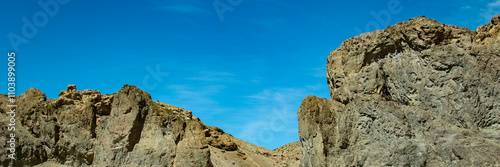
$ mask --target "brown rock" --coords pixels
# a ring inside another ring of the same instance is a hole
[[[500,73],[499,27],[497,23],[499,16],[495,16],[490,24],[479,27],[477,32],[455,26],[445,25],[424,17],[417,17],[382,30],[367,33],[347,40],[338,48],[331,52],[327,62],[327,78],[332,100],[310,97],[304,99],[298,112],[299,124],[299,134],[302,146],[301,166],[496,166],[500,160],[500,132],[498,128],[500,124],[500,89],[499,85]]]
[[[152,101],[150,95],[134,86],[125,85],[119,92],[111,95],[104,95],[95,90],[78,91],[72,88],[62,91],[58,99],[47,99],[44,93],[34,88],[27,91],[19,97],[18,115],[16,120],[21,124],[15,128],[18,141],[17,160],[12,162],[4,156],[0,158],[0,165],[5,166],[151,166],[287,166],[286,160],[280,160],[276,158],[272,151],[237,139],[218,128],[205,125],[189,111],[166,104]],[[4,94],[0,99],[1,112],[0,123],[7,124],[9,120],[6,114],[8,99]],[[5,136],[9,133],[6,126],[1,126],[0,135]],[[2,147],[6,147],[6,139],[0,138]],[[0,153],[5,156],[7,150],[3,149]]]
[[[67,86],[67,90],[65,91],[70,92],[76,92],[77,91],[76,86],[77,85],[71,85],[71,84]]]

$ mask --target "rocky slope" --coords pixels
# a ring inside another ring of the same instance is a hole
[[[0,165],[5,166],[234,166],[435,166],[500,166],[500,15],[494,17],[490,23],[480,27],[475,31],[443,24],[423,17],[414,18],[379,31],[364,34],[347,40],[327,58],[327,79],[331,94],[331,100],[310,96],[304,99],[298,112],[300,142],[291,143],[274,150],[269,150],[235,138],[216,127],[206,125],[188,111],[171,105],[152,101],[150,95],[134,86],[126,85],[117,93],[106,95],[94,90],[78,91],[73,84],[61,92],[58,99],[47,99],[44,93],[32,87],[17,98],[18,104],[16,116],[16,160],[12,161],[5,156],[0,156]],[[8,97],[0,94],[0,124],[8,125],[10,117],[7,113]],[[7,149],[7,126],[0,126],[0,146]],[[0,155],[6,155],[8,150],[0,148]]]
[[[5,156],[0,156],[0,165],[5,166],[149,166],[215,166],[219,167],[228,166],[285,166],[291,163],[298,163],[298,156],[270,150],[245,142],[236,138],[216,127],[206,125],[197,118],[189,111],[170,105],[152,101],[150,95],[134,86],[126,85],[118,92],[110,95],[105,95],[93,90],[77,91],[76,86],[70,85],[67,90],[61,92],[58,99],[47,99],[44,93],[34,88],[30,89],[17,98],[18,104],[16,119],[16,160],[12,161]],[[8,101],[6,95],[1,95],[0,100],[1,105],[0,124],[7,125],[10,117],[6,114]],[[8,133],[6,126],[2,126],[0,130],[0,144],[2,148],[7,148],[6,137]],[[7,155],[7,149],[0,149],[0,155]]]
[[[302,146],[301,166],[490,166],[500,166],[500,15],[494,17],[489,24],[478,27],[477,31],[472,31],[465,28],[443,24],[424,17],[418,17],[383,29],[345,40],[340,47],[331,52],[327,62],[327,80],[332,100],[309,96],[304,99],[298,112],[300,141]]]
[[[289,143],[273,150],[274,154],[273,156],[278,158],[282,162],[290,167],[296,167],[300,166],[300,159],[302,156],[302,152],[301,145],[299,141],[295,142]]]

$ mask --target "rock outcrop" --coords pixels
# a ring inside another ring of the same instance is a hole
[[[95,90],[78,91],[75,85],[69,85],[66,91],[61,92],[58,99],[47,99],[45,94],[37,89],[31,88],[17,98],[18,104],[16,119],[16,160],[14,161],[4,156],[0,157],[0,166],[169,166],[286,166],[290,161],[297,162],[296,156],[290,157],[286,154],[282,156],[276,152],[240,140],[216,127],[208,126],[192,115],[191,111],[166,104],[152,101],[150,95],[134,86],[126,85],[118,92],[110,95],[105,95]],[[1,124],[6,125],[10,121],[6,113],[7,109],[8,99],[6,95],[1,95],[0,100],[1,107],[0,118]],[[7,148],[5,136],[9,133],[5,125],[0,130],[0,141],[2,148]],[[1,149],[0,154],[7,155],[7,150]]]
[[[500,15],[493,17],[491,23],[480,27],[475,31],[440,23],[424,17],[417,17],[382,30],[364,34],[344,41],[342,45],[331,53],[327,60],[327,80],[332,100],[310,96],[304,99],[298,112],[300,143],[295,142],[273,150],[259,147],[236,138],[219,128],[206,125],[190,111],[163,103],[152,101],[150,95],[134,86],[126,85],[117,93],[106,95],[94,90],[78,91],[75,85],[69,85],[66,91],[61,91],[57,99],[47,99],[45,94],[37,89],[31,88],[17,98],[16,122],[16,161],[4,156],[0,157],[0,166],[214,166],[413,166],[500,166]],[[0,124],[7,125],[10,121],[7,95],[0,95]],[[0,126],[0,147],[7,148],[9,131],[6,126]],[[0,155],[7,155],[8,150],[0,148]]]
[[[491,23],[480,27],[475,31],[455,26],[446,25],[424,17],[419,17],[379,30],[348,39],[338,48],[331,52],[327,60],[327,80],[331,95],[331,100],[310,96],[304,99],[298,112],[300,141],[302,146],[301,166],[481,166],[500,166],[500,15],[493,17]]]

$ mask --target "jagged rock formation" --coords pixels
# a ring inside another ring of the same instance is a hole
[[[126,85],[117,93],[105,95],[95,90],[78,91],[73,84],[61,92],[58,99],[47,99],[44,93],[34,88],[29,89],[19,97],[16,115],[16,160],[12,161],[5,156],[0,157],[0,165],[5,166],[208,166],[340,166],[498,166],[500,161],[500,16],[493,17],[492,22],[473,31],[455,26],[446,25],[423,17],[418,17],[382,30],[364,34],[347,40],[327,58],[327,80],[331,94],[331,100],[310,96],[304,99],[298,112],[300,143],[291,143],[272,151],[237,139],[216,127],[208,126],[192,115],[191,111],[151,100],[150,95],[134,86]],[[9,124],[7,95],[0,95],[0,124]],[[3,125],[0,129],[0,146],[6,148],[8,129]],[[1,149],[0,155],[7,155],[7,149]]]
[[[297,162],[296,156],[290,157],[286,154],[275,152],[243,141],[236,138],[216,127],[208,126],[192,115],[191,111],[166,104],[152,101],[150,95],[134,86],[126,85],[118,92],[110,95],[105,95],[95,90],[77,91],[76,86],[70,84],[66,91],[61,92],[58,99],[47,99],[44,93],[34,88],[30,89],[17,98],[18,104],[16,119],[16,160],[12,161],[5,156],[0,157],[0,165],[5,166],[140,166],[275,166],[286,166],[290,161]],[[1,105],[0,120],[1,124],[6,125],[10,118],[6,115],[8,100],[6,95],[1,95],[0,100]],[[7,127],[3,126],[0,130],[0,141],[2,148],[6,148]],[[6,155],[7,150],[1,148],[0,155]]]
[[[332,100],[309,96],[304,99],[298,112],[299,132],[303,153],[300,166],[496,166],[500,165],[500,16],[494,16],[490,24],[479,27],[477,32],[455,26],[446,25],[424,17],[418,17],[383,29],[345,40],[340,47],[331,52],[327,62],[327,78]]]

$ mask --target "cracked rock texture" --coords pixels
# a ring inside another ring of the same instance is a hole
[[[298,112],[300,141],[302,146],[301,166],[490,166],[500,166],[500,15],[492,18],[491,23],[481,26],[475,31],[455,26],[446,25],[424,17],[419,17],[376,31],[345,40],[340,47],[331,52],[327,59],[327,80],[331,95],[331,100],[310,96],[304,99]]]
[[[126,85],[118,92],[110,95],[105,95],[95,90],[76,91],[76,85],[69,85],[66,91],[61,92],[58,99],[47,99],[45,94],[37,89],[31,88],[17,98],[16,127],[16,160],[14,161],[5,156],[0,156],[0,166],[113,166],[178,166],[182,167],[189,166],[197,167],[228,166],[285,166],[292,163],[298,164],[298,156],[270,150],[240,140],[218,128],[206,125],[196,117],[192,116],[192,112],[166,104],[152,101],[150,95],[134,86]],[[7,113],[8,99],[6,95],[0,95],[0,123],[4,125],[8,124],[10,118]],[[6,126],[1,126],[0,131],[0,144],[2,148],[7,148],[6,136],[10,133]],[[0,155],[7,155],[7,149],[0,149]]]

